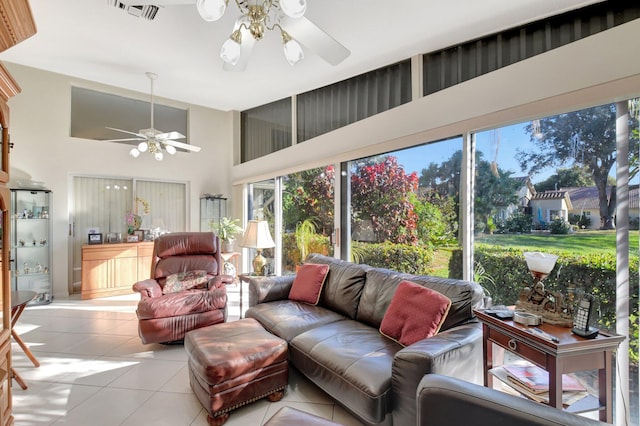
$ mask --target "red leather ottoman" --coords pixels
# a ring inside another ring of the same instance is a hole
[[[288,382],[287,342],[269,333],[255,319],[243,319],[238,321],[217,324],[190,331],[185,335],[184,346],[188,356],[188,367],[191,387],[197,397],[209,413],[208,424],[214,426],[221,425],[229,418],[229,411],[267,396],[271,402],[281,400]]]

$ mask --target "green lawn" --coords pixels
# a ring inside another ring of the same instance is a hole
[[[611,231],[580,231],[574,234],[561,235],[541,234],[506,234],[482,235],[476,236],[476,243],[482,243],[520,249],[528,251],[566,251],[576,253],[610,253],[615,255],[616,236],[615,229]],[[451,250],[446,248],[441,248],[436,251],[432,265],[434,269],[432,275],[444,277],[448,276],[448,267]],[[639,236],[637,231],[632,231],[630,241],[630,256],[638,257]]]
[[[616,242],[616,237],[615,230],[609,231],[580,231],[574,234],[561,235],[541,234],[505,234],[481,235],[476,237],[476,243],[483,243],[515,248],[531,251],[557,250],[562,251],[589,253],[601,253],[605,252],[615,254]],[[630,235],[630,254],[633,256],[638,256],[638,231],[632,231]]]

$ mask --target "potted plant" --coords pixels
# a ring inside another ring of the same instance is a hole
[[[218,235],[222,242],[222,246],[221,249],[223,253],[233,252],[233,242],[236,236],[243,232],[243,228],[239,224],[239,219],[232,219],[228,217],[222,217],[218,224],[212,221],[210,225],[211,229]]]

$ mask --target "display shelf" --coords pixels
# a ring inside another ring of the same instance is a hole
[[[219,223],[222,217],[226,216],[227,199],[222,197],[221,195],[205,195],[200,198],[200,231],[204,232],[211,231],[211,223]]]
[[[512,391],[511,393],[519,395],[540,403],[549,404],[549,392],[534,392],[523,385],[509,378],[509,375],[504,366],[500,366],[492,368],[489,372],[494,378],[498,379],[503,386],[502,390]],[[564,391],[562,399],[563,405],[565,409],[591,395],[585,390],[583,391]],[[597,398],[593,397],[590,399],[595,400],[595,405],[590,406],[586,411],[592,411],[600,409]]]
[[[38,294],[30,304],[43,304],[52,302],[52,276],[51,271],[52,257],[50,215],[51,197],[51,191],[46,189],[28,189],[16,188],[11,190],[11,217],[13,224],[11,228],[11,256],[12,290],[29,290],[34,291]]]

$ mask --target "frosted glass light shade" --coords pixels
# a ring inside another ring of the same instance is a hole
[[[223,0],[198,0],[196,4],[198,12],[202,18],[206,21],[211,22],[216,21],[221,18],[224,14],[227,6],[227,1]]]
[[[140,155],[140,151],[136,148],[132,148],[129,153],[131,157],[136,158]]]
[[[554,267],[558,258],[558,256],[551,254],[547,254],[539,252],[523,252],[527,265],[527,266],[532,273],[536,272],[541,274],[548,275]]]
[[[294,65],[302,59],[304,58],[304,53],[299,43],[295,40],[292,39],[284,43],[283,47],[285,56],[290,65]]]
[[[158,161],[162,161],[163,157],[163,153],[162,152],[158,152],[154,154],[154,158]]]
[[[303,16],[306,11],[307,5],[306,0],[280,0],[279,6],[285,14],[293,18],[299,18]]]
[[[148,143],[145,141],[143,141],[139,143],[137,149],[141,152],[146,152],[148,148]]]
[[[166,152],[171,155],[174,155],[176,152],[176,148],[174,146],[170,145],[166,145],[165,148]]]
[[[241,52],[241,45],[235,41],[230,38],[224,43],[221,49],[220,56],[223,61],[232,65],[236,65],[239,60]]]

